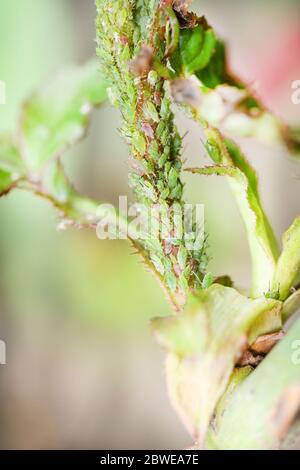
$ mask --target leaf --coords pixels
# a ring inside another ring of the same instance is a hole
[[[258,318],[253,324],[249,332],[249,344],[252,345],[256,340],[258,338],[264,335],[275,333],[281,331],[283,325],[282,318],[282,304],[279,302],[277,302],[274,307],[274,308],[267,311],[263,314],[258,317]]]
[[[51,160],[43,172],[42,178],[36,188],[34,184],[29,189],[41,196],[50,201],[55,208],[58,209],[62,216],[76,225],[86,224],[88,225],[95,224],[99,221],[98,212],[100,203],[84,196],[77,192],[65,174],[62,166],[60,160]]]
[[[186,69],[189,74],[193,74],[205,68],[209,63],[215,51],[217,40],[214,31],[210,29],[205,32],[203,45],[201,50],[194,60],[186,65]]]
[[[216,151],[218,156],[218,161],[223,164],[202,168],[187,169],[186,171],[203,175],[217,175],[229,177],[228,181],[236,200],[246,227],[253,266],[252,297],[258,297],[269,291],[272,279],[274,274],[276,262],[278,255],[277,244],[270,225],[262,207],[258,191],[258,186],[256,174],[237,147],[234,143],[228,140],[222,140],[221,134],[212,128],[206,131],[211,150],[213,148],[212,158],[216,161]]]
[[[300,217],[299,215],[283,237],[283,248],[282,253],[278,260],[272,285],[272,290],[279,290],[280,299],[284,300],[291,294],[290,290],[294,283],[300,270]]]
[[[205,30],[202,25],[198,24],[196,27],[187,29],[180,29],[179,45],[171,57],[170,60],[172,66],[178,76],[182,75],[189,76],[201,71],[207,67],[216,50],[217,39],[213,30],[209,28]]]
[[[215,52],[210,61],[208,65],[203,69],[197,72],[196,74],[199,79],[207,88],[211,89],[215,89],[219,85],[229,82],[233,81],[227,76],[226,65],[226,54],[225,47],[224,43],[218,40],[216,44]]]
[[[193,29],[182,29],[180,33],[180,46],[182,62],[187,67],[197,56],[201,50],[203,44],[204,36],[204,31],[201,25],[199,25]]]
[[[300,289],[299,289],[291,295],[284,303],[283,306],[282,315],[283,321],[287,321],[290,317],[300,309]]]
[[[33,95],[24,106],[21,119],[21,146],[22,154],[30,173],[38,173],[49,159],[58,157],[71,146],[83,137],[89,121],[88,117],[93,108],[103,102],[106,97],[106,84],[99,72],[95,61],[91,61],[83,66],[71,67],[49,85]]]
[[[300,320],[298,320],[284,338],[280,341],[264,360],[234,391],[226,402],[225,407],[218,407],[218,412],[209,432],[207,443],[209,448],[229,450],[262,450],[278,448],[280,442],[285,436],[299,409],[300,401],[300,374],[299,355],[295,346],[300,337]]]
[[[12,143],[8,137],[0,136],[0,196],[10,190],[15,183],[23,176],[24,169],[19,153],[17,149]]]
[[[173,403],[182,420],[194,438],[201,445],[216,405],[225,390],[236,361],[242,351],[247,345],[247,335],[254,321],[266,312],[275,308],[280,302],[263,298],[252,300],[241,295],[234,289],[215,284],[192,299],[184,313],[173,317],[153,319],[152,324],[152,329],[159,343],[168,350],[167,369],[167,378],[169,390]]]

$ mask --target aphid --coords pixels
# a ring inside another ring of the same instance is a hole
[[[160,121],[159,116],[155,106],[151,101],[149,101],[145,103],[143,107],[144,115],[145,113],[146,117],[157,123]]]
[[[153,96],[153,100],[156,105],[159,106],[160,106],[161,102],[161,93],[156,91]]]
[[[147,174],[147,171],[143,164],[139,161],[131,158],[128,159],[128,164],[131,169],[137,174],[140,176],[143,176]]]
[[[198,108],[200,105],[202,100],[201,93],[199,87],[193,80],[189,79],[180,79],[172,80],[171,87],[171,92],[174,99],[176,103],[189,105],[193,108]]]
[[[269,291],[264,294],[265,298],[269,299],[278,300],[280,299],[280,285],[278,285],[277,290],[273,290],[273,292],[269,286]]]
[[[174,264],[173,268],[174,268],[175,275],[179,278],[180,277],[182,273],[182,268],[178,265],[180,264]]]
[[[151,140],[155,139],[154,138],[154,133],[153,129],[149,123],[146,122],[141,125],[141,128],[145,135]]]
[[[134,76],[138,77],[145,77],[150,72],[152,64],[153,58],[153,51],[151,47],[147,45],[142,45],[139,53],[135,58],[130,61],[129,65],[129,69]]]
[[[171,255],[177,256],[178,252],[178,247],[177,247],[169,241],[167,240],[163,240],[164,253],[168,256]],[[180,265],[179,267],[181,268]]]
[[[129,42],[128,38],[124,35],[120,35],[119,38],[119,42],[123,45],[127,45]]]
[[[202,287],[203,289],[207,289],[213,284],[214,280],[214,276],[209,272],[210,273],[206,273],[203,279],[202,283]]]
[[[212,140],[208,139],[206,143],[204,145],[208,153],[212,160],[216,163],[221,163],[222,161],[222,157],[221,152],[217,144],[217,143]]]

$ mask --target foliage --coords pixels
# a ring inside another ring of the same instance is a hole
[[[266,312],[281,308],[279,301],[262,298],[253,300],[241,295],[234,289],[215,284],[192,299],[182,315],[175,317],[163,318],[154,320],[152,324],[155,335],[160,343],[169,351],[167,362],[167,377],[170,394],[179,413],[198,445],[202,445],[210,421],[217,403],[224,392],[235,364],[245,348],[254,321]],[[251,338],[254,343],[256,338]]]
[[[106,98],[106,84],[99,74],[98,66],[94,60],[81,67],[73,67],[67,70],[52,83],[33,95],[25,104],[22,109],[20,124],[15,137],[4,136],[0,137],[0,188],[2,195],[14,188],[29,190],[49,200],[60,212],[61,216],[73,223],[90,225],[96,217],[97,203],[78,194],[64,173],[60,158],[65,151],[81,139],[86,131],[92,109],[102,103]]]

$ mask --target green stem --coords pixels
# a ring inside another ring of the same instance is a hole
[[[162,216],[162,225],[174,227],[175,217],[172,210],[175,206],[179,206],[183,213],[183,184],[180,177],[182,163],[180,158],[181,148],[181,139],[174,123],[174,116],[171,110],[171,101],[163,73],[168,62],[168,56],[174,49],[178,41],[178,32],[168,2],[123,0],[97,0],[98,17],[97,24],[98,53],[109,85],[112,101],[120,108],[123,120],[121,132],[130,147],[130,171],[129,180],[137,200],[149,208],[159,204]],[[168,236],[169,240],[163,240],[161,236],[156,240],[146,240],[143,244],[148,257],[163,278],[166,285],[181,302],[185,303],[187,291],[199,288],[204,276],[206,265],[204,245],[199,249],[192,250],[187,247],[184,239],[174,239],[172,227]]]

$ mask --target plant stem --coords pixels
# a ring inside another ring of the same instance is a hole
[[[204,250],[204,242],[200,249],[194,250],[187,248],[183,240],[175,237],[171,230],[175,225],[174,214],[172,209],[176,206],[183,210],[183,184],[180,177],[181,165],[180,155],[181,149],[181,139],[175,126],[173,114],[171,110],[171,101],[165,79],[169,77],[166,66],[169,52],[175,47],[178,32],[174,26],[173,17],[174,13],[167,2],[123,0],[97,0],[98,15],[97,26],[98,53],[110,87],[110,98],[120,109],[123,120],[121,132],[130,147],[130,171],[129,180],[138,201],[149,208],[159,204],[162,216],[162,226],[171,226],[167,239],[145,240],[144,246],[149,258],[158,272],[162,276],[167,287],[177,298],[179,304],[185,304],[187,291],[199,288],[203,279],[207,262]]]

